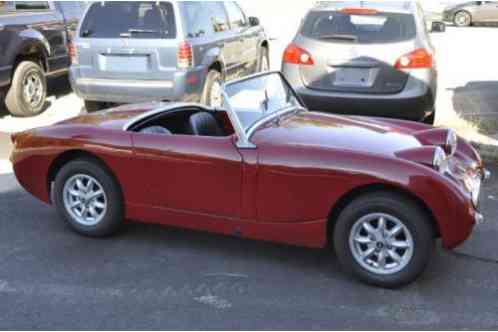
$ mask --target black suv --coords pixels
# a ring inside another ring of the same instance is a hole
[[[5,97],[5,105],[12,114],[19,116],[29,116],[39,114],[44,108],[47,91],[47,78],[53,76],[67,73],[70,63],[68,45],[68,40],[74,33],[85,6],[84,2],[72,1],[0,1],[0,94]]]

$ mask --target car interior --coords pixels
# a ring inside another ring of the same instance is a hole
[[[188,135],[197,136],[224,137],[232,135],[234,131],[227,114],[223,111],[218,111],[214,112],[205,109],[192,107],[193,108],[182,108],[158,114],[145,119],[136,124],[129,129],[132,131],[144,134],[163,135]]]

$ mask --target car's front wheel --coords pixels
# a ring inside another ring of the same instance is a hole
[[[93,237],[101,237],[111,235],[117,231],[122,223],[124,215],[123,199],[119,186],[111,175],[98,163],[92,160],[86,159],[79,159],[68,163],[60,170],[56,177],[53,196],[55,205],[58,212],[71,228],[82,235]]]
[[[456,26],[463,27],[467,27],[471,25],[472,23],[472,18],[471,14],[466,11],[459,11],[461,12],[457,12],[454,17],[454,23]]]
[[[412,282],[423,272],[431,257],[435,241],[433,228],[430,219],[418,205],[402,196],[387,192],[377,192],[360,197],[349,204],[340,214],[335,225],[333,239],[336,252],[341,265],[349,272],[364,282],[376,286],[388,288],[396,288]]]

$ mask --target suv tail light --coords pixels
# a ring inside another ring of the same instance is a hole
[[[68,52],[71,62],[71,64],[78,64],[78,54],[77,49],[74,43],[73,42],[69,42],[68,45]]]
[[[314,61],[310,53],[294,44],[290,44],[286,49],[284,52],[283,59],[284,63],[304,65],[314,65]]]
[[[184,69],[189,68],[193,66],[193,53],[192,46],[187,42],[182,42],[179,44],[178,51],[178,67]]]
[[[395,66],[396,69],[407,69],[428,68],[433,68],[434,62],[433,55],[429,53],[426,49],[416,49],[416,50],[401,57],[396,61]]]

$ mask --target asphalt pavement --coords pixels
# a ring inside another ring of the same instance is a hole
[[[183,329],[282,329],[287,330],[306,329],[498,329],[498,216],[497,212],[498,182],[495,176],[485,187],[483,193],[483,211],[489,223],[477,227],[471,239],[455,251],[436,250],[434,258],[424,276],[414,284],[399,290],[384,290],[360,284],[342,273],[333,254],[323,250],[312,250],[151,225],[129,223],[119,236],[99,240],[82,237],[73,233],[61,222],[52,208],[34,199],[21,188],[12,175],[0,175],[0,329],[122,329],[126,330]],[[498,165],[490,169],[498,175]]]

